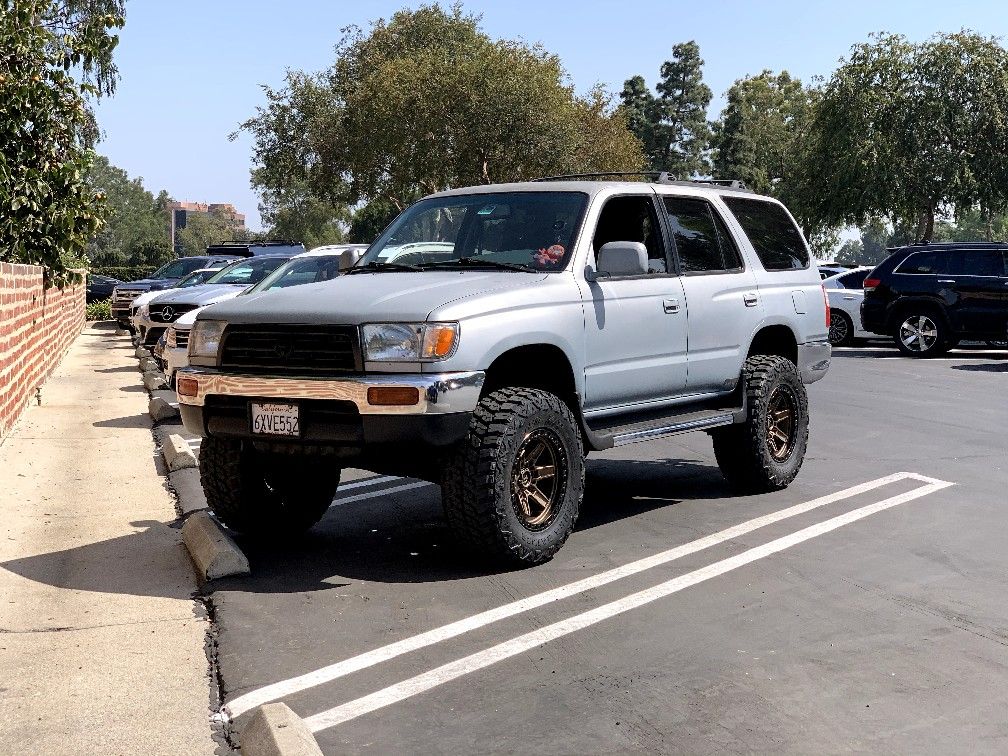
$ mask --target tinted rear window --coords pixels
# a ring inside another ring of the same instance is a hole
[[[808,250],[797,227],[782,207],[775,203],[737,197],[723,197],[724,201],[739,222],[750,241],[765,269],[771,271],[803,269],[808,267],[810,258]]]
[[[839,280],[842,284],[844,288],[853,289],[862,288],[865,279],[869,271],[867,269],[862,271],[856,271],[839,277]]]

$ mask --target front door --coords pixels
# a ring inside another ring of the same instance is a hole
[[[649,252],[649,275],[601,278],[587,284],[584,296],[586,332],[585,389],[587,411],[630,409],[635,405],[671,399],[683,394],[686,383],[686,304],[681,281],[670,266],[653,194],[608,197],[600,212],[593,236],[593,248],[596,254],[603,244],[613,241],[642,242]]]
[[[1008,330],[1008,277],[1006,273],[1006,252],[995,249],[970,249],[952,254],[951,269],[956,301],[953,318],[957,322],[958,327],[970,334],[1004,336]]]

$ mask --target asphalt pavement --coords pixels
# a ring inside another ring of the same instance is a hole
[[[295,543],[268,546],[241,539],[253,576],[212,583],[220,682],[237,731],[256,703],[281,699],[308,722],[324,752],[571,753],[786,751],[1003,752],[1008,749],[1008,631],[1006,522],[1008,443],[1008,352],[959,349],[938,360],[907,360],[885,345],[837,350],[828,377],[809,388],[812,427],[805,467],[787,491],[743,498],[732,494],[719,474],[707,435],[695,434],[590,455],[583,511],[571,539],[551,562],[533,568],[493,570],[478,566],[452,544],[435,485],[347,470],[336,501],[321,523]]]

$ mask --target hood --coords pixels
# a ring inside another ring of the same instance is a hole
[[[204,307],[199,307],[186,313],[185,313],[176,320],[173,325],[178,330],[185,330],[190,329],[195,321],[197,315],[205,309]]]
[[[131,307],[139,307],[148,303],[155,298],[162,295],[178,291],[177,287],[168,289],[148,291],[135,297],[132,303]]]
[[[206,284],[178,289],[163,293],[151,300],[151,305],[179,304],[203,306],[235,297],[247,288],[248,285]]]
[[[115,288],[125,290],[138,290],[149,291],[162,290],[170,287],[180,279],[173,278],[169,279],[165,278],[159,279],[153,279],[148,278],[117,284]]]
[[[542,273],[468,271],[448,271],[364,273],[341,276],[331,281],[263,291],[214,306],[203,313],[201,319],[221,319],[234,323],[313,323],[358,325],[362,323],[388,321],[395,322],[424,321],[432,311],[454,301],[475,299],[490,294],[495,295],[528,287],[537,287],[547,275]]]

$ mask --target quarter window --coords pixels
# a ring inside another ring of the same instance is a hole
[[[742,269],[742,265],[738,251],[722,219],[706,201],[692,198],[666,196],[664,201],[683,274],[719,272]]]
[[[902,274],[925,275],[943,273],[948,273],[948,258],[947,253],[937,250],[929,250],[913,253],[899,265],[895,272]]]
[[[723,200],[738,220],[765,269],[770,272],[808,268],[810,258],[808,250],[797,227],[782,206],[773,202],[724,195]]]

